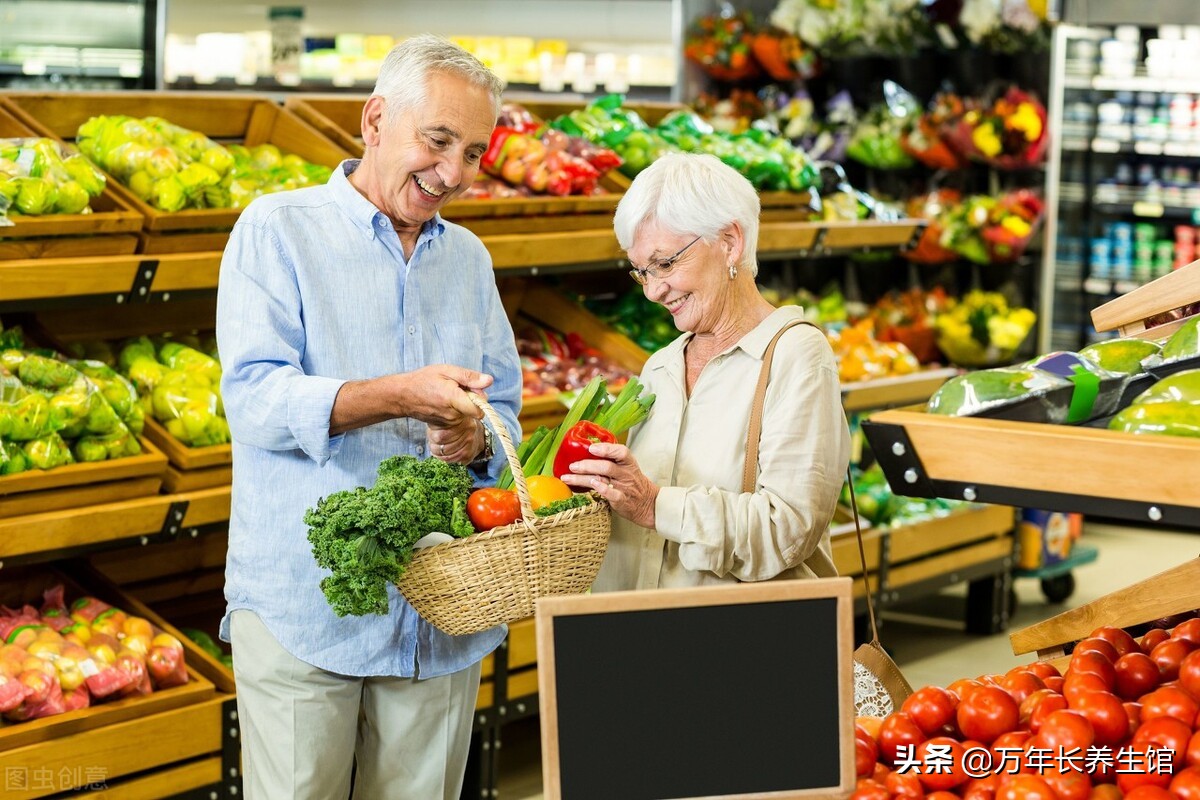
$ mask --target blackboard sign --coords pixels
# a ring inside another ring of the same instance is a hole
[[[685,798],[799,798],[847,796],[854,787],[851,582],[846,577],[559,597],[538,600],[536,613],[544,789],[546,800],[678,800]]]

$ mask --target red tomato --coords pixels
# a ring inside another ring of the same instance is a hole
[[[1127,738],[1130,730],[1130,722],[1121,700],[1114,694],[1107,692],[1091,692],[1080,695],[1076,702],[1071,703],[1071,708],[1079,712],[1088,720],[1094,731],[1096,744],[1105,745],[1119,744]]]
[[[1181,800],[1200,800],[1200,767],[1190,766],[1176,773],[1169,786],[1170,793]]]
[[[1158,644],[1170,638],[1169,634],[1166,630],[1159,628],[1155,628],[1146,632],[1141,638],[1139,642],[1141,650],[1145,653],[1149,654]]]
[[[1027,730],[1017,730],[1002,734],[995,739],[991,746],[993,771],[1001,773],[1015,773],[1020,769],[1021,755],[1033,735]]]
[[[881,717],[869,716],[860,716],[855,718],[856,731],[859,727],[877,742],[880,728],[883,720]]]
[[[1019,774],[1005,777],[996,793],[996,800],[1057,800],[1055,793],[1041,776],[1029,774]]]
[[[1123,796],[1120,790],[1112,783],[1094,785],[1089,800],[1122,800]]]
[[[1094,785],[1109,784],[1115,784],[1116,778],[1116,756],[1117,748],[1094,745],[1092,751],[1085,756],[1085,766],[1090,768],[1090,777]],[[1092,764],[1088,764],[1087,758],[1092,758]]]
[[[1178,677],[1183,659],[1193,651],[1194,647],[1190,641],[1179,639],[1168,639],[1155,646],[1149,655],[1152,660],[1158,665],[1163,682],[1172,681]]]
[[[939,790],[937,791],[933,791],[926,795],[927,800],[959,800],[959,796],[949,791]]]
[[[850,796],[850,800],[889,800],[889,795],[886,786],[878,782],[871,779],[862,778],[858,780],[855,791]]]
[[[1073,654],[1065,677],[1069,678],[1072,673],[1088,673],[1096,675],[1103,679],[1110,691],[1115,681],[1115,672],[1112,661],[1097,652],[1083,652]]]
[[[1139,652],[1140,648],[1136,639],[1124,629],[1110,626],[1105,626],[1095,629],[1088,638],[1098,638],[1103,639],[1113,645],[1119,656],[1132,652]]]
[[[1112,644],[1106,640],[1098,637],[1090,637],[1082,640],[1076,644],[1073,650],[1073,654],[1080,654],[1086,652],[1095,652],[1103,656],[1111,662],[1115,662],[1120,655]]]
[[[993,774],[984,777],[970,779],[964,786],[962,792],[962,800],[994,800],[995,794],[1000,784],[1001,776]]]
[[[1148,750],[1155,745],[1135,742],[1121,748],[1116,755],[1116,784],[1127,795],[1137,787],[1146,785],[1164,788],[1169,784],[1171,776],[1169,772],[1163,772],[1149,769],[1153,762]]]
[[[1044,746],[1048,747],[1056,754],[1060,748],[1063,752],[1078,748],[1082,753],[1094,743],[1095,734],[1090,723],[1080,712],[1069,710],[1056,710],[1047,716],[1038,730],[1037,737]]]
[[[995,740],[1001,734],[1016,729],[1020,718],[1019,705],[1008,693],[998,686],[984,686],[975,690],[965,699],[960,702],[957,709],[957,719],[959,728],[964,736],[988,744]]]
[[[1180,688],[1163,686],[1139,698],[1142,706],[1141,717],[1143,724],[1147,721],[1158,717],[1167,716],[1174,717],[1191,727],[1195,722],[1200,705]]]
[[[1122,655],[1114,665],[1116,680],[1115,688],[1118,695],[1127,700],[1133,700],[1157,688],[1161,678],[1158,666],[1149,656],[1139,651]]]
[[[925,791],[916,773],[912,772],[899,773],[893,771],[888,774],[885,785],[891,797],[896,798],[919,798],[924,797]]]
[[[1152,785],[1141,785],[1135,787],[1125,794],[1125,800],[1174,800],[1172,794],[1164,788]]]
[[[1000,687],[1006,690],[1019,705],[1032,694],[1040,690],[1045,690],[1045,685],[1042,679],[1031,672],[1023,671],[1007,674],[1000,682]]]
[[[1044,681],[1048,678],[1057,677],[1061,677],[1061,673],[1054,665],[1047,662],[1035,662],[1015,669],[1021,669],[1032,672]]]
[[[1061,693],[1064,685],[1064,678],[1061,676],[1052,676],[1043,679],[1047,689]]]
[[[1191,766],[1200,766],[1200,731],[1196,731],[1189,740],[1186,753],[1186,763]]]
[[[1069,706],[1067,700],[1063,695],[1046,690],[1049,694],[1043,695],[1035,695],[1028,699],[1028,717],[1024,713],[1024,704],[1022,708],[1022,720],[1029,731],[1036,734],[1047,716],[1055,711],[1065,709]]]
[[[1195,699],[1200,699],[1200,650],[1194,650],[1186,655],[1180,664],[1178,675],[1178,680],[1182,687]],[[1193,618],[1190,622],[1200,623],[1200,618]]]
[[[468,516],[476,530],[481,531],[513,523],[521,518],[520,502],[515,492],[490,487],[475,490],[468,496],[467,507]]]
[[[915,754],[922,767],[919,779],[922,785],[931,792],[949,790],[965,782],[969,778],[963,767],[964,748],[961,743],[948,737],[935,737],[918,744]]]
[[[887,776],[892,772],[884,763],[877,763],[874,771],[871,776],[872,779],[881,784],[885,784]]]
[[[1194,617],[1178,624],[1171,632],[1171,638],[1176,639],[1182,639],[1191,642],[1194,647],[1200,647],[1200,617]]]
[[[1066,771],[1048,770],[1040,776],[1051,788],[1060,800],[1087,800],[1091,792],[1092,782],[1088,775],[1082,772],[1070,770]]]
[[[954,695],[941,687],[929,685],[917,690],[904,701],[901,710],[909,714],[925,735],[932,736],[955,718],[955,712],[958,701]]]
[[[1184,765],[1187,751],[1192,732],[1189,726],[1172,717],[1159,717],[1142,723],[1130,740],[1133,745],[1148,744],[1160,749],[1170,751],[1172,772]],[[1165,767],[1165,762],[1161,762]]]
[[[925,740],[926,736],[909,714],[901,711],[892,713],[885,718],[881,726],[879,736],[879,753],[882,760],[889,764],[895,764],[897,748],[902,745],[909,745],[916,746]]]
[[[878,748],[874,740],[864,734],[864,736],[856,736],[855,743],[855,760],[857,777],[866,777],[872,775],[878,759]]]
[[[976,688],[983,685],[981,681],[973,679],[959,679],[949,684],[946,688],[958,698],[960,702],[971,692]]]
[[[1111,691],[1114,687],[1116,681],[1108,682],[1098,674],[1082,672],[1074,672],[1069,670],[1063,684],[1062,693],[1071,705],[1077,702],[1078,695],[1094,691]]]
[[[1131,737],[1141,724],[1141,713],[1142,707],[1140,703],[1132,702],[1123,702],[1129,725],[1128,737]]]

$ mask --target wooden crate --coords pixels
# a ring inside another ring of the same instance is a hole
[[[105,255],[121,255],[133,253],[137,245],[136,233],[143,227],[143,217],[124,200],[117,189],[109,184],[101,194],[90,201],[91,214],[57,214],[31,217],[11,213],[8,218],[14,225],[0,227],[0,259],[21,259]],[[0,97],[0,138],[25,138],[41,136],[39,132],[18,117],[7,103]]]
[[[252,146],[269,143],[314,163],[333,167],[351,155],[302,120],[270,100],[257,96],[238,94],[179,92],[81,92],[65,93],[13,92],[7,96],[13,113],[35,131],[64,140],[74,140],[79,126],[88,119],[96,115],[160,116],[179,126],[201,132],[221,143],[237,143]],[[124,200],[145,219],[145,229],[156,234],[169,231],[194,231],[232,228],[240,213],[239,209],[186,209],[172,214],[155,209],[109,178]]]
[[[164,475],[164,485],[169,492],[181,492],[230,484],[232,477],[232,446],[227,444],[198,447],[189,447],[171,435],[160,422],[147,417],[144,435],[153,442],[166,456],[169,462]]]
[[[51,717],[0,727],[0,769],[7,773],[52,767],[56,774],[62,766],[92,767],[107,779],[141,771],[220,749],[219,715],[216,735],[205,736],[202,730],[186,728],[172,732],[173,720],[199,718],[193,710],[219,699],[214,686],[184,642],[189,683],[140,697],[126,698]],[[92,595],[136,615],[143,616],[169,633],[178,634],[159,617],[126,603],[102,581],[94,582],[89,574],[41,566],[6,568],[6,579],[0,586],[0,603],[11,606],[39,600],[43,591],[57,583],[65,584],[68,602],[85,595]],[[90,782],[80,770],[69,785],[6,787],[5,797],[32,798],[46,796]]]
[[[14,501],[6,507],[3,503],[24,494],[39,495],[48,491],[58,491],[61,501],[52,508],[67,508],[75,505],[105,502],[157,493],[157,488],[133,494],[122,493],[118,485],[133,480],[142,488],[148,488],[156,481],[162,481],[167,463],[166,456],[146,438],[138,438],[144,452],[134,456],[98,462],[76,463],[48,470],[31,470],[17,474],[0,477],[0,517],[8,516],[4,509],[24,508]],[[72,498],[86,496],[93,498],[84,503],[75,503]],[[111,495],[102,486],[118,487]],[[38,513],[37,511],[21,510],[16,513]]]

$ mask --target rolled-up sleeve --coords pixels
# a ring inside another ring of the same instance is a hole
[[[222,259],[218,288],[217,334],[223,369],[222,396],[233,437],[239,442],[272,451],[300,450],[318,464],[323,464],[338,451],[342,437],[329,435],[330,413],[344,380],[305,374],[301,366],[305,341],[299,290],[294,272],[276,238],[263,226],[243,220],[236,225]]]
[[[785,368],[772,375],[765,400],[756,489],[750,492],[698,485],[661,488],[656,504],[656,529],[661,536],[679,544],[679,561],[685,568],[748,581],[768,580],[807,561],[827,536],[849,457],[849,435],[841,404],[838,377],[828,345],[821,341],[789,355],[798,368]]]

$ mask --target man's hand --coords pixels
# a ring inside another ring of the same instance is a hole
[[[465,417],[461,423],[449,426],[429,425],[427,434],[431,455],[448,463],[469,464],[475,460],[484,449],[484,439],[482,422]]]
[[[482,419],[482,412],[467,396],[467,392],[480,393],[494,382],[490,375],[452,365],[440,364],[427,366],[411,372],[395,374],[369,380],[347,382],[340,390],[335,400],[330,417],[330,434],[335,435],[390,419],[409,417],[439,428],[463,428],[458,437],[465,435],[468,423],[478,428],[476,421]]]

